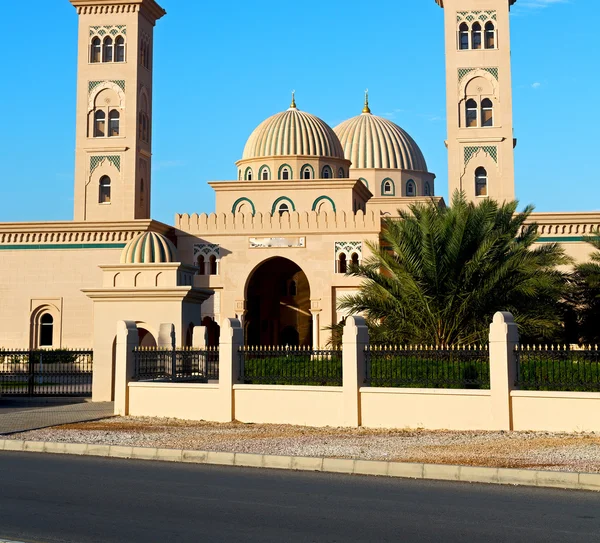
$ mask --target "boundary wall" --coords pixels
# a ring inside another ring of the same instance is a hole
[[[600,431],[600,393],[523,391],[515,389],[517,364],[515,349],[519,341],[517,327],[510,313],[498,312],[490,327],[490,390],[452,389],[387,388],[364,386],[366,371],[365,349],[369,341],[366,323],[361,316],[347,318],[342,344],[343,384],[339,387],[265,385],[239,384],[239,348],[244,345],[242,328],[238,319],[225,319],[221,330],[219,383],[202,383],[133,382],[133,349],[137,343],[137,330],[134,322],[120,322],[118,328],[115,391],[115,413],[121,415],[171,417],[183,419],[228,422],[287,424],[315,426],[465,430],[510,431],[561,431],[565,432]],[[194,329],[194,345],[203,344],[198,337],[206,333],[204,326]]]

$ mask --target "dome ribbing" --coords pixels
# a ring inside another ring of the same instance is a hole
[[[177,262],[177,251],[173,243],[161,234],[153,232],[145,232],[138,235],[128,242],[122,251],[120,260],[121,264],[149,264]]]

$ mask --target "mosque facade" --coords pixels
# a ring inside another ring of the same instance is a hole
[[[167,13],[153,0],[70,0],[79,15],[74,221],[57,222],[0,223],[0,348],[94,348],[94,400],[110,400],[116,328],[119,319],[137,322],[142,345],[157,345],[163,323],[173,323],[178,345],[191,346],[193,327],[202,324],[209,328],[209,342],[216,344],[222,318],[240,318],[248,345],[279,345],[324,346],[329,340],[328,328],[346,316],[338,310],[339,299],[358,290],[361,280],[345,275],[349,266],[369,256],[368,242],[379,243],[382,220],[417,202],[442,201],[436,194],[435,178],[416,142],[400,126],[372,112],[366,95],[362,112],[333,128],[297,105],[294,96],[288,108],[264,120],[251,134],[237,163],[235,179],[210,182],[216,196],[215,214],[177,214],[173,226],[150,219],[152,179],[153,42],[155,24]],[[449,190],[463,189],[469,199],[493,198],[501,201],[514,199],[514,148],[510,62],[509,9],[516,0],[435,0],[444,10],[448,124]],[[599,213],[538,213],[532,218],[541,225],[542,242],[558,241],[579,260],[589,252],[581,237],[600,224]]]

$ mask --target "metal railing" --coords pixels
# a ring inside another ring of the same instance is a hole
[[[139,381],[199,382],[206,382],[210,380],[219,380],[219,352],[217,347],[212,347],[205,350],[194,350],[190,348],[182,349],[168,349],[146,348],[141,347],[134,350],[134,374],[133,379]]]
[[[519,389],[526,390],[555,391],[577,391],[600,392],[600,352],[597,346],[582,347],[566,345],[536,345],[534,346],[520,346],[516,347],[517,371],[516,385]]]
[[[428,346],[416,345],[394,346],[374,346],[366,347],[366,385],[374,387],[439,388],[466,389],[490,389],[488,345],[450,346]]]
[[[0,350],[0,394],[26,396],[91,396],[92,390],[93,364],[93,350],[75,350],[61,349],[59,350]]]
[[[315,386],[342,386],[342,351],[337,349],[327,350],[315,350],[310,348],[294,347],[250,347],[241,347],[239,351],[240,383],[252,384],[306,385]]]

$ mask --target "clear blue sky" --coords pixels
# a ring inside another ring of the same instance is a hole
[[[168,13],[156,26],[154,71],[153,218],[172,224],[174,213],[214,211],[214,197],[206,181],[236,178],[235,166],[249,134],[263,119],[288,107],[292,88],[296,90],[298,107],[324,119],[332,126],[361,112],[364,88],[369,87],[373,113],[389,117],[412,135],[425,154],[430,170],[437,174],[437,194],[447,198],[447,174],[443,32],[443,13],[433,0],[311,0],[295,1],[267,0],[216,2],[201,0],[161,0]],[[512,44],[517,195],[522,204],[533,203],[539,211],[600,210],[600,109],[599,105],[600,61],[597,39],[600,19],[597,0],[518,0],[512,15]],[[2,82],[0,89],[3,119],[0,140],[0,221],[71,220],[73,190],[77,14],[67,0],[32,0],[3,2],[4,30],[0,35]]]

